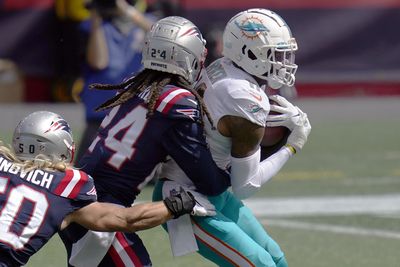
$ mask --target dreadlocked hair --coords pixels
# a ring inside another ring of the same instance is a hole
[[[130,77],[125,81],[119,84],[92,84],[88,87],[91,89],[104,90],[119,90],[120,93],[106,101],[96,108],[95,111],[101,111],[109,109],[122,104],[126,102],[133,97],[144,91],[150,87],[150,95],[147,101],[147,109],[148,107],[147,117],[152,116],[154,113],[155,106],[161,91],[166,85],[171,84],[188,90],[193,94],[200,105],[201,120],[200,122],[203,126],[203,116],[206,116],[213,129],[215,129],[212,119],[202,98],[197,91],[199,87],[203,88],[204,85],[200,85],[197,89],[191,89],[191,84],[184,78],[182,76],[164,72],[157,71],[149,69],[145,69],[135,76]]]

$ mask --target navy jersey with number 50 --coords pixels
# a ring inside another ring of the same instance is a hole
[[[202,125],[200,123],[200,108],[194,95],[185,89],[169,85],[162,90],[156,103],[154,115],[146,117],[148,110],[144,101],[149,97],[149,89],[112,109],[102,122],[97,136],[79,164],[86,172],[93,176],[100,200],[116,202],[126,206],[131,205],[143,186],[151,179],[159,164],[165,161],[168,156],[172,157],[197,187],[199,192],[209,195],[215,195],[224,191],[229,185],[229,176],[227,172],[218,168],[214,162],[207,146]],[[103,198],[102,193],[108,196]]]
[[[59,229],[64,218],[70,213],[97,200],[94,186],[93,179],[83,172],[74,169],[70,169],[65,172],[52,172],[39,169],[26,172],[0,154],[0,266],[20,266],[26,264],[30,257],[40,249]]]

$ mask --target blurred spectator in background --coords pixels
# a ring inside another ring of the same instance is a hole
[[[394,95],[400,95],[400,70],[399,57],[400,35],[393,34],[393,25],[400,25],[400,8],[399,1],[389,0],[361,0],[352,1],[268,1],[268,8],[278,11],[294,26],[293,30],[299,37],[298,42],[303,51],[296,56],[296,60],[302,67],[297,75],[296,90],[284,90],[281,94],[288,98],[292,98],[287,93],[298,93],[299,97]],[[78,24],[89,17],[90,13],[84,6],[84,0],[0,0],[0,34],[3,38],[0,43],[0,58],[13,61],[20,75],[18,82],[22,85],[23,94],[15,98],[27,102],[71,101],[70,87],[79,73],[79,53],[77,47]],[[240,10],[256,6],[263,7],[267,1],[259,0],[237,1],[228,0],[208,1],[186,0],[137,0],[135,6],[137,10],[143,11],[145,6],[157,18],[170,15],[180,15],[193,21],[203,33],[208,42],[207,47],[210,51],[210,60],[218,50],[213,48],[214,39],[208,36],[218,36],[219,25],[224,23],[233,15]],[[379,38],[371,38],[371,32],[379,32]]]
[[[161,18],[171,16],[183,16],[184,14],[182,3],[180,3],[184,1],[178,0],[147,0],[147,11],[153,13],[157,18]]]
[[[76,81],[73,88],[73,96],[76,101],[82,101],[85,107],[85,111],[86,127],[83,133],[77,153],[76,161],[79,160],[90,144],[106,112],[95,112],[94,109],[100,104],[114,95],[114,92],[104,91],[89,90],[89,85],[93,83],[101,83],[112,84],[122,82],[123,78],[129,76],[139,71],[141,67],[141,50],[145,32],[150,29],[153,20],[143,14],[147,3],[143,0],[93,0],[87,3],[87,7],[90,11],[90,18],[82,22],[80,26],[81,34],[81,46],[83,50],[81,78]]]
[[[23,91],[23,85],[20,73],[16,65],[13,61],[4,59],[0,59],[0,103],[21,102],[24,96]]]
[[[223,23],[216,23],[218,24],[213,23],[215,24],[208,25],[205,30],[205,38],[207,41],[207,45],[208,53],[206,61],[206,65],[208,65],[217,59],[221,57],[222,57],[222,47],[223,49],[222,37],[224,30],[225,24]]]

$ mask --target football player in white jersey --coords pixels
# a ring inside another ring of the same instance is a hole
[[[293,87],[297,66],[294,62],[294,54],[297,49],[297,44],[287,24],[278,14],[266,9],[249,9],[236,15],[227,23],[223,36],[223,57],[213,62],[207,69],[207,74],[201,78],[207,87],[204,93],[204,99],[214,124],[206,122],[205,126],[208,142],[214,159],[220,168],[230,169],[232,192],[226,191],[219,196],[196,197],[204,206],[208,217],[192,217],[192,231],[187,233],[185,238],[180,239],[177,230],[179,223],[175,220],[168,223],[168,230],[173,251],[176,256],[197,250],[203,256],[220,266],[271,266],[287,267],[287,262],[279,246],[268,234],[252,213],[241,200],[249,197],[278,172],[291,156],[302,149],[312,128],[306,114],[282,97],[274,95],[269,98],[277,103],[271,106],[261,81],[271,88],[277,89],[284,85]],[[188,189],[196,190],[184,174],[171,159],[164,165],[153,195],[153,200],[159,200],[173,188],[182,185]],[[287,139],[287,143],[269,157],[261,161],[260,144],[267,126],[286,126],[291,132]],[[181,244],[187,242],[195,238],[196,242],[190,246]],[[277,115],[269,115],[270,110],[281,113]]]

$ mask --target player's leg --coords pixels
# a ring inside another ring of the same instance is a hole
[[[90,231],[76,224],[72,224],[59,234],[67,250],[69,266],[83,267],[94,266],[106,267],[129,266],[151,266],[151,261],[148,253],[144,245],[139,236],[134,233],[114,233]],[[101,190],[98,190],[98,200],[102,202],[107,202],[122,205],[115,199]]]
[[[123,233],[117,232],[104,257],[97,267],[106,267],[129,266],[142,267],[152,266],[149,254],[142,241],[139,236],[135,233]],[[105,202],[113,203],[123,206],[120,202],[104,190],[98,187],[98,201]]]
[[[219,209],[223,215],[235,222],[242,230],[244,232],[258,244],[266,250],[272,257],[274,261],[278,267],[287,267],[288,265],[283,252],[275,240],[269,235],[265,229],[254,215],[250,209],[246,206],[230,192],[225,192],[225,198],[223,204]]]
[[[199,253],[217,264],[221,266],[276,266],[283,255],[278,246],[277,247],[281,253],[280,258],[277,253],[273,257],[267,249],[259,244],[244,231],[235,221],[245,219],[245,217],[241,218],[240,206],[236,206],[236,201],[232,203],[231,194],[227,191],[219,196],[209,198],[218,211],[216,216],[210,217],[193,217],[195,232],[199,247]],[[262,244],[276,244],[263,230],[258,233],[263,236],[258,239],[263,240]],[[231,216],[236,213],[236,217],[233,216],[233,220],[227,217],[221,212],[229,208]],[[287,265],[277,265],[282,267]],[[228,204],[235,204],[231,206]],[[249,223],[252,224],[251,220]]]
[[[74,225],[79,228],[71,228],[66,231],[61,232],[60,236],[66,247],[68,254],[68,258],[69,266],[82,267],[96,266],[103,267],[132,266],[140,267],[141,266],[152,266],[149,255],[140,238],[134,233],[114,233],[106,233],[89,231],[77,225]],[[80,230],[84,230],[85,234],[80,238],[72,238],[70,237],[76,234],[79,236]]]
[[[143,244],[141,239],[136,234],[132,233],[123,233],[117,232],[115,236],[114,240],[106,254],[103,259],[98,266],[99,267],[127,266],[143,267],[147,267],[152,266],[151,260],[149,255]]]
[[[255,266],[276,267],[275,263],[270,254],[245,233],[237,224],[225,216],[218,210],[225,206],[228,196],[225,192],[219,196],[211,199],[217,210],[217,215],[212,217],[192,217],[194,231],[199,249],[199,253],[203,256],[219,266],[239,266],[243,267],[250,266]],[[157,181],[153,193],[153,201],[162,200],[162,181]]]

